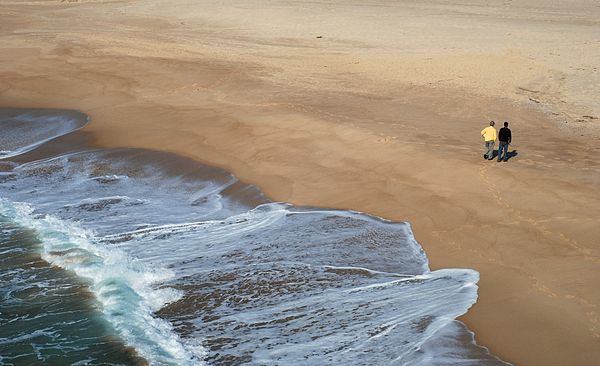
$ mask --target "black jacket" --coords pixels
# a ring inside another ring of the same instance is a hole
[[[498,139],[500,142],[504,142],[511,143],[511,131],[508,127],[504,127],[500,129]]]

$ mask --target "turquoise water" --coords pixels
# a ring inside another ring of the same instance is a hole
[[[115,331],[98,310],[98,304],[87,283],[68,270],[50,264],[42,259],[40,253],[42,245],[33,231],[16,225],[0,215],[0,281],[2,285],[0,292],[0,363],[6,365],[24,365],[47,364],[61,365],[77,363],[81,365],[110,364],[136,365],[145,363],[132,349],[127,347],[116,335]]]

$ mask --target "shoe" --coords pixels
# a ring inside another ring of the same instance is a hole
[[[488,159],[488,158],[487,154],[484,154],[483,157],[484,159]]]
[[[501,162],[503,160],[497,160],[497,162]]]
[[[505,159],[504,161],[503,159],[503,162],[507,162],[508,160],[509,159]]]

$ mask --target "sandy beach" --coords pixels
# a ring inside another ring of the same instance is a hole
[[[0,106],[75,109],[90,115],[92,122],[84,130],[102,147],[137,147],[173,152],[230,171],[245,182],[257,185],[273,200],[305,205],[356,210],[392,220],[408,221],[429,258],[431,268],[473,268],[481,274],[478,302],[462,320],[476,333],[477,342],[514,365],[597,365],[600,359],[600,195],[597,187],[600,181],[600,6],[593,0],[553,1],[380,1],[355,2],[233,1],[226,4],[209,1],[3,1],[0,10]],[[480,132],[490,120],[511,122],[514,156],[506,163],[482,160],[484,150]]]

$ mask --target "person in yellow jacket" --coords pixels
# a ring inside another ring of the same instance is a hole
[[[486,153],[484,154],[484,158],[490,160],[494,159],[494,148],[495,142],[497,138],[497,132],[495,128],[494,129],[495,122],[491,121],[489,126],[485,128],[481,131],[481,134],[484,139],[485,143]]]

